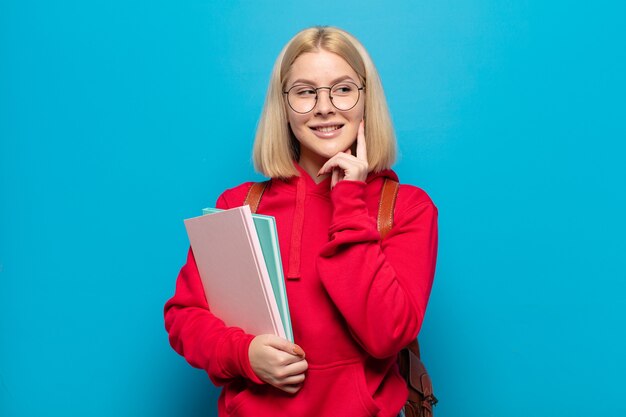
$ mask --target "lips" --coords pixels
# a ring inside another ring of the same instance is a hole
[[[342,124],[325,124],[323,125],[311,126],[309,127],[315,136],[321,139],[332,139],[338,137],[342,134],[342,128],[345,126]]]
[[[329,127],[324,127],[316,128],[316,130],[325,133],[330,132],[336,130],[340,128],[340,126],[327,126]]]
[[[323,125],[311,126],[310,128],[313,130],[324,133],[328,133],[339,129],[343,127],[343,124],[334,124],[330,125]]]

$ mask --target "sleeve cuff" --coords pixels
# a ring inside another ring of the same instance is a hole
[[[333,206],[333,213],[331,223],[331,227],[348,222],[353,223],[355,217],[368,216],[367,206],[365,201],[366,191],[366,183],[361,181],[341,181],[331,190],[331,199]]]
[[[225,373],[234,376],[242,376],[250,380],[255,383],[260,384],[264,383],[254,372],[251,366],[249,358],[249,345],[255,336],[244,333],[241,329],[237,329],[237,331],[226,335],[219,348],[221,354],[217,356],[222,359],[220,365]]]

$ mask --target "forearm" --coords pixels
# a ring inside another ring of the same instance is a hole
[[[177,280],[176,294],[166,303],[164,311],[166,328],[171,346],[193,366],[205,370],[216,385],[222,385],[235,378],[244,377],[260,383],[250,366],[248,356],[248,348],[253,336],[245,333],[240,329],[235,327],[228,327],[218,318],[211,313],[207,304],[193,255],[190,250],[187,263],[182,269]]]
[[[436,209],[429,200],[398,213],[392,232],[382,243],[374,220],[368,213],[364,203],[364,186],[351,186],[336,190],[342,192],[333,196],[334,211],[330,231],[330,241],[323,249],[317,263],[318,271],[324,285],[333,301],[346,320],[355,338],[367,352],[377,357],[385,357],[393,355],[415,338],[421,326],[433,279],[436,254]]]

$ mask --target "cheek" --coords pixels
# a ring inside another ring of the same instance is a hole
[[[359,102],[356,107],[351,110],[347,116],[351,123],[357,123],[357,125],[364,119],[365,111],[365,107],[363,103]]]
[[[363,120],[365,113],[365,105],[363,104],[359,104],[357,112],[357,117],[359,121]]]
[[[358,124],[354,123],[353,123],[349,126],[347,126],[347,128],[345,131],[345,135],[353,139],[357,137],[358,131]]]
[[[358,109],[354,109],[354,111],[349,114],[348,118],[350,122],[347,126],[346,133],[351,137],[357,138],[356,137],[358,133],[358,128],[360,123],[363,119],[364,115],[364,110],[362,106]]]
[[[356,124],[358,130],[358,126],[360,123],[364,118],[364,109],[361,105],[361,107],[353,110],[355,111],[350,114],[350,120],[351,124]]]
[[[288,120],[291,130],[298,140],[300,140],[300,137],[303,131],[304,132],[306,128],[307,129],[305,125],[305,120],[303,120],[303,118],[289,114],[288,116]]]

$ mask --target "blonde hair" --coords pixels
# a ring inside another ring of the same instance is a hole
[[[390,168],[396,157],[396,139],[380,78],[371,58],[361,43],[353,36],[339,28],[318,26],[303,30],[295,35],[282,50],[275,63],[271,75],[266,98],[257,130],[253,150],[253,161],[256,170],[266,176],[274,178],[287,178],[299,174],[292,163],[299,159],[299,145],[289,127],[283,93],[292,65],[297,58],[304,53],[324,50],[339,55],[354,69],[365,87],[365,130],[369,169],[374,172]]]

